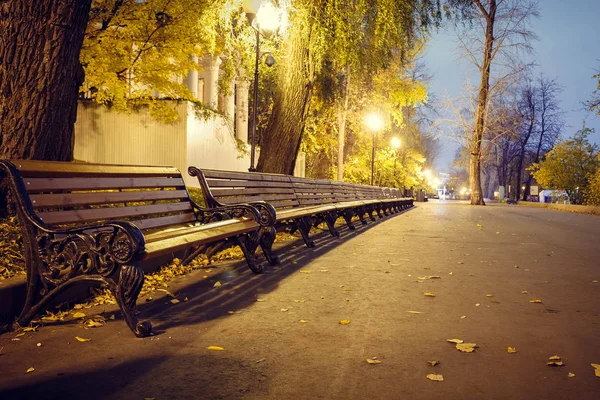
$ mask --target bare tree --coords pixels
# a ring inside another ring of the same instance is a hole
[[[536,36],[528,28],[531,19],[538,16],[537,2],[533,0],[449,0],[449,4],[456,7],[474,23],[467,25],[467,29],[457,35],[460,41],[466,57],[477,67],[480,73],[480,78],[470,151],[469,173],[471,190],[471,205],[484,205],[481,183],[481,165],[482,145],[486,123],[488,98],[492,89],[490,85],[492,64],[497,64],[499,71],[506,71],[504,67],[517,64],[515,58],[521,51],[531,51],[530,42]],[[508,76],[514,72],[509,72],[504,76]]]

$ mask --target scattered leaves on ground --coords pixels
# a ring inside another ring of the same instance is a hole
[[[491,294],[486,294],[486,297],[493,297],[493,295]]]
[[[597,364],[591,363],[591,365],[594,369],[595,375],[596,377],[600,377],[600,364]]]
[[[466,318],[466,315],[464,315],[459,318],[464,319]]]
[[[517,349],[513,347],[510,347],[509,345],[508,349],[508,353],[516,353],[517,351]]]
[[[367,363],[372,364],[377,364],[381,363],[381,361],[375,358],[369,358],[365,361],[367,361]]]
[[[208,350],[217,351],[224,351],[224,348],[220,346],[212,346],[212,345],[207,347]]]
[[[36,368],[31,367],[27,369],[26,372],[26,373],[30,373],[36,370],[34,369]]]
[[[289,308],[284,308],[280,309],[281,312],[285,312],[289,311]]]
[[[294,300],[295,303],[303,303],[306,301],[304,300]]]
[[[524,290],[520,293],[524,294],[528,294],[528,291]]]
[[[464,341],[460,339],[447,339],[447,342],[455,343],[456,344],[460,344],[464,343]]]
[[[575,377],[575,374],[570,372],[569,372],[567,376],[570,378],[573,377]]]
[[[175,304],[177,304],[181,302],[177,299],[174,298],[170,300],[170,303]]]
[[[302,270],[299,272],[307,274],[311,273],[311,271],[309,270]]]
[[[340,320],[339,323],[339,324],[343,325],[347,325],[350,324],[351,321],[347,319],[342,319],[344,320]]]
[[[223,286],[222,285],[220,281],[218,281],[212,286],[216,288],[217,287]]]
[[[442,381],[444,380],[442,375],[440,374],[428,374],[427,377],[429,380],[436,381]]]
[[[78,336],[76,336],[75,339],[80,342],[88,342],[92,340],[91,338],[85,338]]]
[[[532,303],[541,303],[543,302],[539,299],[533,299],[528,302]]]
[[[429,297],[435,297],[437,296],[433,293],[427,292],[423,294],[426,296]]]
[[[439,361],[437,360],[430,360],[432,361],[427,361],[428,364],[432,366],[435,366],[439,364]]]
[[[302,319],[298,321],[301,323],[306,323],[309,321],[307,320]]]
[[[85,318],[86,316],[86,314],[82,312],[77,312],[73,313],[72,317],[76,319]]]

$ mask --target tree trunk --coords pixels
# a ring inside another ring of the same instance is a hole
[[[278,76],[277,85],[272,112],[264,135],[257,167],[257,171],[293,175],[297,155],[301,144],[306,119],[308,115],[314,80],[314,66],[308,50],[312,28],[312,23],[302,23],[298,21],[307,10],[296,10],[296,21],[292,20],[290,25],[296,27],[289,32],[285,59]],[[307,19],[312,22],[312,17]]]
[[[496,7],[496,0],[490,0],[490,8],[489,12],[485,14],[486,24],[484,58],[481,71],[481,77],[473,137],[471,148],[470,159],[469,177],[471,192],[471,205],[485,205],[481,185],[481,146],[485,125],[485,116],[489,91],[490,69],[491,65],[494,40],[494,27]]]
[[[92,0],[59,1],[55,0],[13,0],[0,3],[0,90],[0,158],[38,159],[72,161],[74,124],[76,119],[78,90],[85,76],[79,58]]]
[[[339,123],[338,132],[338,175],[337,179],[340,181],[343,181],[344,166],[344,157],[345,135],[345,129],[348,109],[349,99],[350,75],[350,66],[348,63],[346,66],[346,78],[343,103],[338,109],[338,119]]]

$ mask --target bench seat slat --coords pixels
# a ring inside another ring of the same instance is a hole
[[[181,235],[153,241],[146,244],[146,251],[143,258],[150,258],[165,254],[170,254],[177,251],[189,248],[190,246],[216,242],[222,240],[255,230],[259,227],[255,221],[247,220],[228,220],[223,224],[214,224],[210,223],[201,226],[202,229],[194,230]]]
[[[259,181],[237,180],[206,179],[208,183],[211,188],[220,188],[224,187],[239,188],[251,188],[255,187],[276,188],[292,188],[291,182],[281,181]]]
[[[114,189],[139,188],[184,188],[184,183],[182,178],[155,178],[151,177],[131,178],[94,177],[96,178],[24,178],[25,187],[28,193],[37,192],[49,192],[63,190],[91,190]]]
[[[23,177],[45,176],[72,176],[83,175],[91,177],[94,176],[119,176],[123,175],[148,176],[168,176],[177,177],[181,176],[180,172],[175,167],[149,166],[119,165],[107,164],[70,163],[45,161],[24,160],[14,160],[13,163],[17,168]]]
[[[109,220],[114,219],[141,216],[146,216],[154,214],[164,214],[177,212],[192,211],[191,203],[187,202],[180,202],[178,203],[172,203],[143,206],[129,207],[117,207],[89,209],[62,211],[39,212],[38,215],[46,224],[54,225]]]
[[[40,194],[35,194],[29,195],[34,208],[49,207],[91,205],[149,201],[187,199],[188,197],[187,191],[183,190],[153,190],[149,191],[104,192],[80,193]]]
[[[248,195],[269,194],[294,194],[294,189],[290,188],[253,188],[251,189],[221,189],[211,190],[211,192],[215,197],[228,196]]]

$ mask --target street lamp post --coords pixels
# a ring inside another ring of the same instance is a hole
[[[279,21],[279,12],[270,1],[260,3],[257,12],[255,2],[247,2],[244,9],[250,24],[255,31],[256,37],[256,55],[255,60],[254,83],[253,82],[254,93],[252,127],[252,135],[251,146],[250,163],[249,172],[256,172],[255,163],[255,157],[257,142],[258,127],[257,125],[258,103],[259,63],[262,56],[267,55],[266,63],[270,68],[274,63],[274,59],[269,52],[265,52],[261,53],[260,48],[260,42],[261,30],[268,32],[273,32],[278,29]]]
[[[396,174],[397,152],[397,151],[400,146],[401,146],[401,142],[399,138],[397,137],[393,137],[391,140],[391,145],[394,149],[394,165],[393,174],[395,180]]]
[[[370,183],[372,187],[374,184],[374,165],[376,142],[376,133],[383,128],[383,122],[381,118],[378,114],[372,113],[365,116],[365,122],[367,126],[372,132],[372,146],[371,169],[371,178]]]

